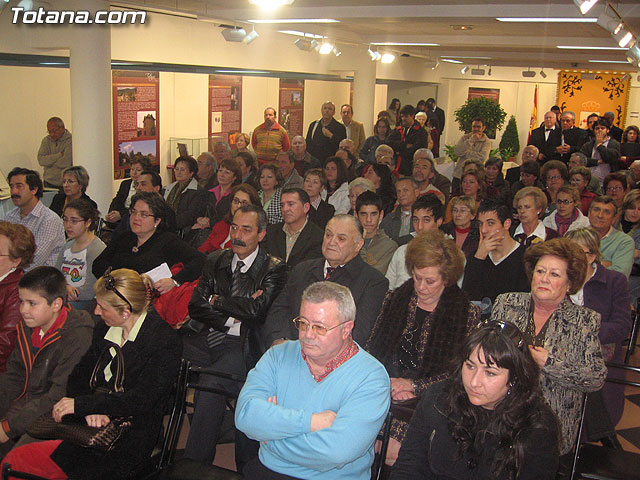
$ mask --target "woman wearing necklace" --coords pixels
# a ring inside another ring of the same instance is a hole
[[[602,354],[598,333],[600,324],[600,315],[592,310],[572,303],[568,296],[574,294],[583,286],[586,275],[587,261],[584,251],[573,241],[563,238],[557,238],[529,247],[524,256],[525,268],[531,281],[531,293],[508,293],[497,296],[491,315],[492,319],[511,322],[532,337],[532,344],[529,348],[533,358],[541,369],[541,385],[543,396],[560,420],[562,440],[560,448],[560,455],[568,454],[575,443],[580,421],[583,393],[599,390],[603,385],[607,371]]]
[[[110,266],[114,269],[123,268],[128,268],[140,273],[145,273],[165,263],[170,267],[180,262],[185,266],[182,270],[171,277],[158,280],[154,283],[154,288],[161,294],[165,294],[179,284],[196,280],[199,276],[205,259],[204,255],[182,240],[175,234],[164,230],[164,217],[166,210],[166,203],[158,193],[140,192],[132,198],[130,213],[130,219],[131,231],[124,233],[111,242],[103,252],[93,262],[93,274],[99,279]]]
[[[473,198],[468,196],[459,196],[451,199],[451,207],[452,221],[441,226],[443,232],[451,236],[467,257],[476,253],[479,244],[480,236],[478,223],[475,217],[477,209],[477,205]]]
[[[464,269],[464,256],[453,240],[445,238],[444,234],[437,230],[430,230],[415,237],[408,245],[405,259],[407,271],[412,273],[412,277],[395,290],[388,292],[379,315],[367,343],[366,350],[377,358],[385,367],[391,379],[391,394],[393,402],[409,400],[420,396],[429,384],[445,377],[450,361],[459,354],[465,335],[477,324],[480,317],[479,309],[471,304],[466,295],[456,284]],[[409,424],[394,418],[386,461],[387,465],[393,465]]]

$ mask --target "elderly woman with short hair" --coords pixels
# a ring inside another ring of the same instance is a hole
[[[61,217],[65,206],[71,201],[80,198],[87,200],[97,209],[97,204],[85,193],[88,186],[90,177],[86,169],[81,166],[73,166],[67,168],[63,171],[62,182],[63,192],[58,192],[53,198],[49,208]]]
[[[584,393],[598,390],[603,386],[607,370],[603,358],[599,337],[600,315],[591,309],[573,304],[569,297],[580,290],[586,278],[587,258],[581,247],[571,240],[563,238],[556,238],[531,246],[524,254],[525,269],[531,281],[531,293],[518,292],[502,294],[497,297],[491,313],[491,319],[511,322],[530,335],[532,343],[529,347],[532,356],[541,369],[541,385],[544,398],[560,420],[562,437],[560,451],[561,455],[569,454],[575,443],[581,416],[582,398]]]
[[[451,209],[452,221],[441,226],[442,231],[451,236],[464,253],[467,258],[476,253],[480,239],[479,225],[475,217],[478,205],[472,197],[466,196],[458,196],[451,199]]]
[[[304,179],[303,188],[310,198],[310,209],[308,215],[309,220],[317,225],[323,230],[328,222],[333,216],[335,212],[335,208],[322,199],[322,194],[325,189],[327,184],[327,180],[323,170],[319,168],[309,168],[304,175]]]
[[[595,193],[591,192],[588,188],[592,178],[591,171],[589,168],[582,166],[578,166],[571,169],[570,174],[570,184],[578,190],[580,197],[580,207],[581,211],[584,215],[588,215],[589,207],[591,203],[597,196]]]
[[[513,206],[517,211],[518,218],[520,223],[514,231],[513,238],[527,248],[534,244],[542,242],[549,239],[556,238],[558,235],[556,231],[546,227],[540,219],[547,206],[547,196],[537,187],[525,187],[517,192],[513,201]]]
[[[396,402],[419,397],[429,385],[446,377],[450,361],[458,355],[466,335],[480,318],[479,308],[471,304],[466,294],[456,284],[464,269],[464,255],[454,241],[445,237],[439,230],[430,230],[417,235],[407,246],[405,261],[407,271],[413,276],[396,289],[387,293],[380,313],[367,342],[366,350],[377,358],[385,367],[391,378],[391,399]],[[401,443],[407,431],[408,423],[394,420],[386,462],[394,464]]]
[[[366,178],[358,177],[350,182],[348,185],[348,197],[351,207],[348,213],[355,216],[356,208],[355,210],[356,201],[359,195],[366,191],[376,192],[376,189],[372,181]]]

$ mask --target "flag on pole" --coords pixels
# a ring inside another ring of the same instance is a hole
[[[531,134],[534,129],[537,128],[538,121],[537,120],[537,94],[538,86],[537,83],[534,92],[533,108],[530,120],[530,126],[529,133],[527,141],[528,142]]]

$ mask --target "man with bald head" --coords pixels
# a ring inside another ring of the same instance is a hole
[[[44,168],[43,177],[45,187],[54,188],[61,188],[62,184],[62,173],[64,169],[72,166],[72,135],[65,127],[63,120],[58,117],[53,117],[48,120],[47,125],[48,135],[44,137],[37,155],[39,165]]]
[[[543,125],[533,130],[530,137],[528,144],[538,147],[539,152],[537,160],[541,165],[552,159],[557,157],[556,147],[561,146],[561,132],[557,125],[557,116],[553,111],[545,112]]]
[[[288,152],[290,145],[290,141],[286,129],[277,123],[277,111],[272,107],[267,107],[264,112],[264,123],[258,126],[254,129],[251,142],[253,148],[256,153],[258,161],[260,165],[273,162],[280,151]]]
[[[527,145],[522,149],[521,156],[521,164],[528,162],[536,162],[539,154],[539,151],[537,147],[533,145]],[[512,188],[516,182],[520,181],[521,171],[520,167],[515,167],[508,169],[505,176],[505,180],[509,183]]]
[[[302,177],[309,168],[321,168],[321,164],[319,160],[307,152],[307,145],[304,137],[297,135],[291,141],[291,148],[289,151],[289,155],[294,164],[296,170]]]
[[[556,147],[556,158],[568,164],[570,158],[573,153],[579,152],[582,146],[585,142],[587,138],[587,133],[586,131],[575,126],[575,113],[571,111],[566,111],[561,114],[560,122],[561,124],[561,141],[560,145]]]
[[[291,270],[285,287],[272,306],[267,317],[265,342],[272,342],[278,339],[297,339],[297,333],[291,321],[299,312],[302,293],[306,287],[315,282],[329,279],[350,289],[357,307],[357,311],[353,337],[356,342],[363,344],[367,339],[379,312],[388,287],[388,280],[378,271],[366,263],[359,254],[364,244],[363,227],[354,215],[340,214],[333,217],[326,226],[322,244],[322,257],[301,262]]]
[[[335,106],[332,102],[328,101],[322,104],[321,110],[322,118],[311,123],[308,130],[306,137],[307,148],[310,154],[318,159],[322,162],[327,158],[334,155],[338,149],[341,141],[347,137],[345,126],[334,119],[335,110]]]

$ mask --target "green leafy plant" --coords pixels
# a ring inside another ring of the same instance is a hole
[[[458,157],[455,153],[455,145],[445,145],[444,150],[446,154],[454,163],[458,161]]]
[[[519,139],[516,120],[514,116],[511,116],[508,122],[499,145],[500,153],[501,157],[504,161],[508,161],[512,157],[516,156],[520,149]]]
[[[500,105],[484,97],[470,98],[460,107],[454,113],[455,119],[461,130],[466,133],[470,133],[472,129],[472,123],[474,118],[479,117],[485,119],[486,128],[485,132],[489,138],[495,138],[496,131],[502,127],[507,113],[502,109]]]

